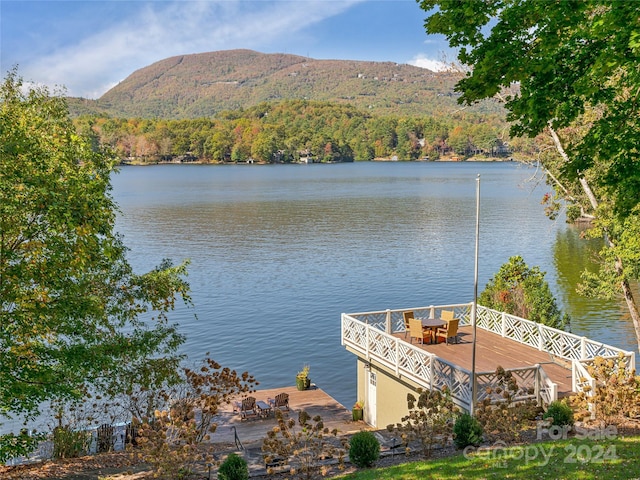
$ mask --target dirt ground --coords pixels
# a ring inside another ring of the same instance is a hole
[[[88,456],[75,459],[51,461],[39,464],[27,465],[16,467],[0,467],[0,479],[5,480],[38,480],[43,479],[54,480],[150,480],[153,476],[147,465],[139,464],[132,464],[127,453],[113,453]],[[416,453],[406,456],[403,451],[392,455],[387,455],[380,458],[376,463],[375,467],[383,467],[423,459]],[[276,474],[266,475],[252,475],[251,478],[257,480],[279,480],[291,477],[285,471]],[[340,470],[336,465],[329,468],[330,475],[336,475],[355,471],[356,467],[347,463],[344,470]],[[453,446],[435,451],[433,457],[440,457],[455,454],[456,450]],[[208,479],[208,472],[202,471],[202,479]],[[212,479],[215,477],[212,471]]]

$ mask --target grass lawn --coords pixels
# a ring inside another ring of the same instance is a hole
[[[409,463],[378,469],[364,469],[338,478],[346,480],[364,480],[397,479],[413,480],[433,478],[442,479],[573,479],[640,479],[640,436],[633,436],[602,440],[582,439],[573,439],[535,443],[526,445],[508,447],[482,448],[474,452],[442,458]]]

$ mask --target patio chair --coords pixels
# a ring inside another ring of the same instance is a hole
[[[405,328],[405,339],[410,328],[409,323],[409,319],[413,319],[414,317],[414,312],[412,311],[405,311],[404,313],[403,311],[403,316]]]
[[[443,337],[447,345],[449,338],[454,338],[455,343],[459,343],[458,340],[458,329],[459,319],[453,319],[447,321],[445,327],[441,327],[437,328],[435,335],[436,340]]]
[[[454,319],[454,316],[455,314],[453,310],[442,310],[440,313],[440,317],[442,320],[449,321]]]
[[[285,393],[281,393],[276,395],[274,399],[270,399],[269,402],[274,410],[278,409],[282,412],[289,412],[289,394]]]
[[[256,406],[256,399],[252,396],[243,399],[240,405],[239,412],[242,419],[246,419],[252,417],[256,418],[260,415]]]
[[[421,321],[417,319],[411,318],[409,320],[410,340],[412,344],[413,339],[416,338],[420,340],[420,343],[424,344],[426,339],[428,344],[431,340],[432,330],[427,328],[426,330],[422,325]]]

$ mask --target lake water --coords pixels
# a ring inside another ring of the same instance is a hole
[[[169,316],[188,337],[182,349],[194,363],[208,353],[224,366],[253,374],[265,389],[294,385],[296,372],[309,363],[311,380],[349,408],[356,399],[356,358],[340,345],[340,314],[345,313],[469,302],[473,300],[476,176],[481,175],[479,291],[510,256],[521,255],[529,266],[540,266],[562,307],[572,316],[572,331],[629,350],[637,350],[631,321],[626,319],[624,307],[618,303],[587,300],[574,294],[576,283],[595,246],[579,239],[579,231],[560,219],[552,223],[544,214],[540,200],[549,187],[532,180],[536,170],[516,163],[438,163],[370,162],[326,165],[225,166],[175,165],[123,168],[113,179],[113,194],[121,209],[116,225],[130,249],[130,260],[137,272],[148,271],[165,258],[190,259],[189,276],[194,308],[180,307]]]
[[[254,374],[264,388],[293,385],[296,372],[309,363],[311,380],[348,407],[356,400],[355,357],[340,346],[340,313],[469,302],[473,299],[476,175],[481,174],[479,292],[510,256],[521,255],[529,266],[540,266],[561,305],[572,317],[572,331],[629,350],[637,350],[631,320],[621,320],[625,313],[623,304],[582,299],[573,292],[583,266],[587,264],[594,246],[579,239],[579,231],[562,220],[549,221],[539,201],[549,187],[532,180],[535,169],[515,163],[366,163],[325,165],[226,166],[180,165],[123,168],[113,179],[114,195],[122,210],[116,226],[131,249],[130,258],[134,268],[147,271],[166,257],[179,261],[190,258],[189,277],[195,309],[180,308],[171,316],[188,338],[183,350],[194,362],[207,352],[225,366]]]

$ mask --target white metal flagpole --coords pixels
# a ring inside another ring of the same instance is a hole
[[[472,355],[471,378],[471,388],[472,386],[471,397],[470,414],[473,416],[475,412],[475,406],[477,397],[476,364],[476,330],[477,308],[478,282],[478,265],[479,243],[479,228],[480,206],[480,174],[478,174],[476,180],[476,217],[475,240],[475,257],[474,280],[474,292],[471,316],[472,326]]]

